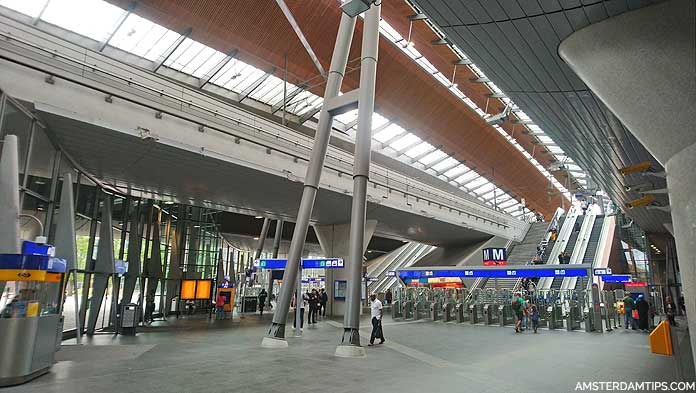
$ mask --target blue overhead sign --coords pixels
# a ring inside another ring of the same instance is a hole
[[[389,277],[396,277],[396,271],[387,271],[386,276]]]
[[[460,278],[497,278],[550,277],[584,277],[588,275],[587,269],[578,268],[566,268],[562,269],[516,269],[494,270],[412,270],[399,272],[399,277],[403,279],[424,278],[459,277]]]
[[[326,258],[322,259],[302,259],[302,269],[321,268],[344,268],[344,262],[342,258]],[[261,259],[254,261],[254,268],[271,269],[284,269],[288,260],[285,259]]]
[[[594,268],[593,271],[593,275],[598,276],[604,276],[611,275],[612,273],[611,268]]]
[[[601,277],[603,282],[608,283],[628,283],[632,282],[631,276],[629,275],[606,275],[608,276],[603,276]]]

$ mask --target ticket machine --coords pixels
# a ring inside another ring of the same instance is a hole
[[[66,267],[65,262],[47,255],[13,254],[0,254],[0,333],[0,386],[8,386],[24,383],[49,371],[54,361],[54,355],[61,340],[62,326],[60,313],[62,298],[62,284]]]

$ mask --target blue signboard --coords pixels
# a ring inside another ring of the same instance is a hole
[[[604,276],[611,275],[612,273],[611,268],[594,268],[593,270],[593,274],[596,276]]]
[[[340,258],[327,258],[323,259],[302,259],[302,269],[319,268],[344,268],[344,261]],[[288,260],[285,259],[262,259],[254,261],[254,268],[271,269],[284,269]]]
[[[602,276],[602,280],[606,283],[628,283],[632,282],[631,276],[629,275],[609,275],[605,276]]]
[[[583,277],[587,276],[587,269],[565,268],[563,269],[529,269],[487,270],[433,270],[399,271],[399,277],[403,279],[410,278],[435,278],[448,277],[471,278],[502,278],[543,277]]]

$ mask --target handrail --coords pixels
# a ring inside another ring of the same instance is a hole
[[[7,33],[0,32],[0,36],[9,41],[15,41],[47,54],[54,58],[59,58],[82,67],[120,81],[131,87],[135,86],[149,92],[201,111],[218,118],[222,118],[238,125],[242,125],[265,134],[269,134],[275,139],[283,140],[291,145],[311,150],[311,148],[295,140],[290,139],[280,134],[270,132],[261,127],[241,119],[233,117],[217,111],[213,111],[203,106],[141,83],[100,68],[96,66],[60,53],[56,51],[52,51]],[[446,196],[436,194],[421,187],[417,187],[395,180],[405,186],[406,191],[397,189],[392,185],[388,184],[389,180],[396,181],[387,177],[387,183],[377,181],[370,179],[371,183],[381,186],[389,190],[393,189],[413,197],[459,213],[477,219],[481,219],[484,224],[496,225],[503,228],[509,228],[507,219],[515,219],[514,217],[494,218],[493,214],[486,212],[475,213],[463,210],[478,210],[477,207],[471,206],[462,207],[449,205],[449,203],[457,205],[463,203]],[[106,94],[188,121],[198,123],[176,113],[136,101],[127,97],[81,82],[65,76],[56,75],[40,68],[2,55],[0,58],[13,62],[38,71],[47,73],[51,75]],[[290,152],[286,152],[236,133],[227,131],[208,124],[205,127],[266,148],[274,150],[300,160],[308,161],[308,159]],[[344,169],[336,168],[327,163],[326,167],[339,173],[351,174]],[[413,189],[431,196],[429,197],[417,194],[413,194]],[[376,177],[386,177],[379,173],[373,172]],[[343,159],[336,157],[330,157],[344,163]],[[430,198],[435,198],[444,200],[447,202],[437,201]],[[334,146],[334,150],[343,151]],[[503,224],[497,220],[505,221]],[[504,215],[497,211],[498,215]],[[234,108],[240,111],[244,110]]]

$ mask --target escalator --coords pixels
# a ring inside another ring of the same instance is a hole
[[[586,216],[578,216],[576,221],[574,229],[568,241],[565,246],[564,251],[571,255],[572,255],[574,249],[581,231],[582,222]],[[556,290],[560,289],[563,282],[563,277],[555,277],[552,282],[550,288]],[[577,232],[575,229],[578,229]]]
[[[603,215],[596,216],[583,258],[581,263],[586,264],[594,264],[598,246],[600,241],[604,219]],[[588,279],[586,277],[583,277],[576,279],[575,289],[586,289]]]

